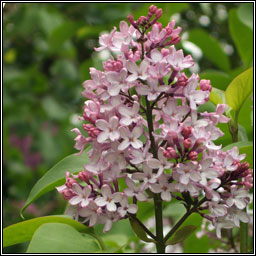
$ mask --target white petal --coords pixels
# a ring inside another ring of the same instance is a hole
[[[97,214],[92,214],[90,218],[89,225],[91,227],[92,227],[96,224],[97,220]]]
[[[109,137],[111,141],[115,141],[119,139],[120,135],[121,134],[117,131],[114,131],[109,133]]]
[[[108,205],[106,206],[108,211],[112,212],[116,211],[117,208],[115,203],[112,201],[106,204]]]
[[[106,199],[103,197],[98,197],[100,198],[96,198],[95,201],[96,204],[101,207],[106,205],[107,203]]]
[[[104,184],[101,188],[101,194],[106,197],[111,196],[109,195],[113,195],[112,194],[111,190],[109,186],[105,184],[105,186]]]
[[[79,186],[81,185],[79,185],[76,183],[72,185],[72,187],[73,191],[79,195],[83,194],[83,191],[81,187]]]
[[[132,73],[136,73],[137,75],[138,69],[137,65],[133,62],[132,61],[128,61],[126,64],[126,69],[127,67],[128,71]]]
[[[179,179],[179,180],[182,184],[187,185],[189,181],[189,179],[188,175],[184,174],[182,174]]]
[[[129,213],[133,214],[137,213],[138,209],[137,205],[133,204],[129,205],[129,206],[127,210]]]
[[[151,159],[147,160],[147,164],[150,168],[155,169],[159,168],[161,165],[160,161],[156,159],[152,158],[154,159]]]
[[[242,209],[244,209],[246,206],[246,204],[244,200],[242,199],[235,199],[234,202],[237,208]]]
[[[114,84],[108,87],[108,92],[110,95],[111,96],[117,96],[119,94],[120,90],[120,86],[118,84]]]
[[[191,171],[190,174],[190,179],[196,182],[202,179],[201,178],[201,177],[199,173],[195,171]]]
[[[70,204],[72,205],[76,205],[80,203],[82,199],[82,197],[80,196],[76,196],[72,197],[69,201]]]
[[[171,196],[170,192],[166,191],[162,191],[161,194],[161,199],[165,201],[170,202],[171,200]]]
[[[89,203],[89,199],[87,198],[85,199],[84,197],[81,201],[81,205],[82,207],[86,207]]]
[[[112,221],[108,219],[105,224],[104,227],[103,232],[105,233],[109,231],[112,227],[113,222]]]
[[[120,134],[122,138],[129,138],[129,136],[130,132],[128,128],[124,127],[120,127],[119,130]]]
[[[125,139],[119,144],[118,149],[118,150],[122,151],[126,149],[130,144],[129,140],[127,139]]]
[[[100,133],[97,137],[97,141],[98,143],[102,143],[106,141],[108,139],[109,135],[109,131],[104,131]]]
[[[142,147],[143,147],[143,145],[142,141],[141,141],[137,139],[133,139],[135,140],[131,142],[132,147],[136,149],[138,149]]]
[[[109,125],[107,121],[103,119],[98,119],[95,124],[96,124],[97,128],[98,128],[103,131],[108,130]]]
[[[141,192],[140,191],[137,195],[137,199],[140,201],[147,201],[147,197]]]
[[[112,71],[110,71],[106,73],[106,76],[107,80],[111,83],[115,83],[120,82],[120,78],[119,73]]]
[[[132,123],[132,119],[129,117],[123,117],[122,119],[121,117],[120,123],[123,125],[128,126]]]

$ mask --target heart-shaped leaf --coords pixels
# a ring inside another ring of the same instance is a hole
[[[23,213],[26,208],[33,202],[38,198],[44,194],[52,190],[57,186],[64,184],[65,180],[65,174],[67,171],[71,173],[76,173],[82,170],[83,170],[83,165],[89,162],[88,152],[89,148],[87,148],[83,153],[82,155],[78,156],[75,154],[68,156],[62,160],[49,170],[34,186],[31,191],[23,208],[22,208],[20,213],[23,218]]]
[[[187,225],[189,226],[185,226],[180,229],[174,233],[173,237],[166,242],[166,245],[173,245],[179,243],[183,241],[188,237],[196,230],[197,226],[191,225]]]
[[[238,112],[248,97],[252,94],[253,90],[253,68],[250,68],[237,76],[237,77],[233,79],[226,90],[225,95],[227,104],[234,110]]]
[[[46,223],[63,223],[69,225],[82,232],[90,232],[91,229],[80,223],[68,217],[63,215],[64,216],[48,216],[40,217],[25,221],[14,224],[7,227],[3,229],[3,247],[10,246],[12,245],[22,243],[31,240],[32,237],[35,231],[42,225]]]
[[[94,238],[87,234],[81,234],[74,228],[72,226],[61,223],[46,223],[39,227],[34,234],[32,239],[28,247],[27,253],[92,253],[100,250],[99,246]]]

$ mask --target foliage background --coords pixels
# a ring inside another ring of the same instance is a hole
[[[101,70],[101,62],[108,57],[108,52],[99,54],[92,51],[98,44],[98,37],[100,33],[109,31],[128,15],[131,11],[136,18],[147,13],[148,4],[138,3],[7,3],[3,11],[3,150],[3,221],[4,227],[20,221],[19,211],[23,205],[31,188],[40,177],[57,162],[67,155],[77,152],[73,148],[75,135],[70,132],[72,128],[80,125],[76,118],[81,114],[83,103],[81,82],[89,78],[89,67],[93,66]],[[183,27],[183,40],[176,48],[183,47],[186,54],[190,53],[195,58],[196,66],[190,72],[199,72],[200,78],[212,79],[212,85],[218,89],[225,90],[234,77],[252,64],[252,15],[252,4],[228,3],[156,3],[156,7],[162,7],[164,11],[161,21],[166,25],[171,17],[177,20],[177,25]],[[62,214],[65,207],[64,200],[54,191],[39,199],[28,208],[25,215],[27,218],[53,214]],[[252,140],[253,135],[251,99],[248,99],[242,108],[239,118],[240,128],[239,132],[240,140]],[[183,247],[185,253],[190,247],[189,252],[206,252],[215,245],[209,245],[210,239],[205,236],[195,243],[195,237],[189,238]],[[230,19],[231,13],[238,21],[242,35],[247,42],[245,50],[238,41],[240,35],[236,35],[232,30]],[[226,135],[218,141],[224,146],[231,143],[227,125],[220,126]],[[27,244],[23,244],[5,248],[5,252],[23,252]],[[145,221],[152,215],[151,205],[146,205],[141,215]],[[126,228],[128,237],[132,235],[129,226],[124,222],[121,226],[117,226],[113,232],[122,231]],[[175,221],[180,215],[180,209],[176,212],[172,210],[170,222]],[[192,216],[189,222],[197,222],[200,226],[201,220],[196,216]],[[209,102],[206,107],[209,112],[213,108],[213,103]],[[164,213],[169,216],[168,206]]]

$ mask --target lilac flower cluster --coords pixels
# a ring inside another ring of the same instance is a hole
[[[104,231],[110,230],[113,222],[135,215],[138,210],[137,201],[146,201],[155,194],[160,194],[161,200],[169,202],[174,198],[191,205],[198,205],[197,212],[214,224],[219,237],[221,228],[230,228],[239,225],[239,221],[248,222],[248,216],[242,211],[248,205],[248,192],[252,185],[252,171],[248,163],[242,161],[246,155],[239,155],[238,147],[224,152],[212,142],[224,134],[215,126],[219,123],[226,123],[230,120],[223,114],[226,106],[222,104],[217,105],[216,112],[198,112],[197,107],[207,102],[212,88],[209,80],[202,80],[194,73],[188,78],[182,70],[192,67],[194,63],[190,55],[184,56],[183,50],[176,50],[174,45],[180,41],[181,27],[176,28],[174,19],[165,28],[158,21],[163,11],[152,5],[146,17],[142,16],[136,22],[132,15],[128,16],[129,25],[124,21],[120,22],[120,32],[115,27],[111,33],[100,36],[99,41],[100,47],[96,51],[107,49],[112,53],[112,57],[103,64],[104,72],[90,67],[91,80],[85,81],[83,95],[86,99],[83,111],[83,132],[76,128],[72,130],[77,134],[75,147],[81,154],[88,143],[91,148],[89,153],[90,163],[84,165],[84,170],[73,176],[67,172],[65,185],[56,188],[69,203],[76,219],[93,226],[97,223],[105,224]],[[120,190],[120,180],[125,180],[126,188]],[[204,198],[200,206],[198,203],[200,198]]]

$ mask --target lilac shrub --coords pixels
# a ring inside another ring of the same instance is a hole
[[[89,153],[90,163],[83,166],[84,170],[75,175],[66,172],[66,184],[56,188],[69,203],[69,212],[76,219],[92,227],[97,223],[104,224],[104,232],[110,231],[113,223],[126,218],[135,218],[138,210],[137,201],[145,202],[152,198],[160,208],[162,201],[170,202],[174,198],[184,203],[189,213],[195,212],[211,222],[216,229],[217,236],[221,238],[221,228],[229,229],[239,225],[240,221],[248,223],[249,219],[244,210],[249,202],[248,193],[253,184],[252,171],[248,163],[242,161],[246,155],[239,155],[237,147],[224,152],[221,146],[215,145],[214,141],[224,134],[216,127],[218,123],[226,123],[230,121],[224,114],[226,106],[222,104],[217,105],[216,112],[198,112],[198,107],[208,102],[212,87],[209,80],[200,79],[198,73],[187,77],[183,70],[192,67],[194,62],[190,55],[184,56],[182,49],[177,50],[175,46],[180,40],[181,27],[176,28],[174,19],[164,28],[158,21],[163,11],[152,5],[146,17],[142,15],[136,22],[132,15],[127,16],[130,26],[124,21],[120,21],[119,32],[115,26],[111,33],[100,36],[99,41],[100,46],[95,51],[109,50],[113,55],[103,65],[104,72],[90,67],[91,80],[83,82],[83,95],[86,99],[81,118],[84,122],[82,131],[76,128],[71,130],[77,134],[75,148],[82,153],[88,144],[91,149]],[[164,239],[158,231],[162,224],[161,213],[156,211],[156,236],[148,233],[152,238],[166,241],[171,233]],[[120,189],[120,179],[125,180],[126,188]]]

